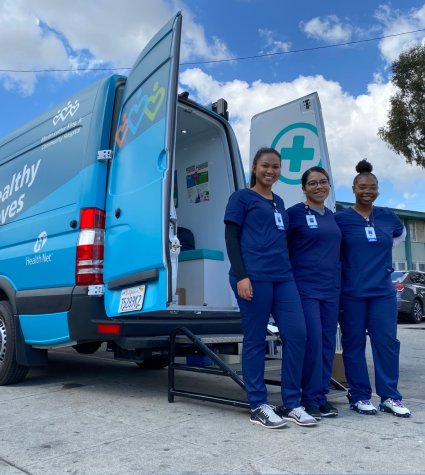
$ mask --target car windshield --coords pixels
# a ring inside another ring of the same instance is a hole
[[[393,272],[392,273],[392,282],[400,282],[406,274],[406,272],[400,271],[395,271]]]

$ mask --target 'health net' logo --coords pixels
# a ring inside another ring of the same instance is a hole
[[[43,248],[47,241],[47,233],[44,231],[40,233],[34,245],[34,253],[36,253],[40,252],[42,248]]]
[[[317,127],[311,124],[302,122],[292,124],[286,127],[277,134],[272,143],[271,147],[277,150],[281,155],[281,173],[279,180],[286,184],[295,185],[301,184],[301,175],[308,169],[314,166],[321,166],[321,161],[318,134]]]

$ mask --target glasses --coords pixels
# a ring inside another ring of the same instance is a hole
[[[329,180],[327,179],[322,179],[318,181],[314,180],[307,182],[306,185],[308,185],[310,187],[324,186],[329,185]]]

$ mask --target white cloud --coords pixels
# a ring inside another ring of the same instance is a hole
[[[4,69],[22,70],[59,69],[99,66],[106,64],[115,67],[131,67],[141,50],[160,28],[180,9],[184,10],[181,56],[182,61],[195,58],[205,60],[230,58],[230,53],[226,45],[218,38],[213,38],[211,42],[206,39],[203,27],[198,24],[188,8],[180,1],[173,2],[165,0],[156,0],[153,8],[151,0],[102,0],[102,8],[95,2],[83,0],[74,0],[71,5],[67,0],[3,0],[0,4],[0,42],[3,46],[0,50],[0,62]],[[38,74],[0,73],[0,78],[8,89],[14,88],[28,95],[33,92]]]
[[[328,146],[336,186],[351,186],[357,162],[366,156],[373,165],[375,172],[380,180],[388,180],[401,192],[406,189],[406,184],[425,179],[425,170],[416,166],[407,165],[404,160],[389,149],[377,135],[378,128],[385,124],[389,98],[393,91],[391,84],[385,83],[369,85],[367,93],[356,97],[345,92],[337,82],[327,80],[321,76],[299,77],[292,82],[268,83],[257,81],[253,83],[237,80],[221,82],[197,68],[186,70],[179,79],[185,89],[189,88],[200,103],[207,103],[223,97],[229,102],[230,119],[238,139],[245,168],[248,169],[249,155],[249,140],[250,120],[253,115],[316,91],[318,92],[322,106]]]
[[[406,13],[402,13],[398,10],[391,9],[388,5],[382,5],[377,10],[375,14],[376,19],[381,23],[383,30],[382,36],[395,35],[403,32],[412,31],[425,28],[425,5],[417,9],[412,9]],[[423,31],[406,35],[395,36],[381,40],[379,44],[379,48],[382,56],[385,61],[390,64],[398,57],[401,52],[423,42],[425,38],[425,34]]]
[[[417,198],[417,193],[404,192],[403,194],[403,198],[407,200],[409,200]]]
[[[66,68],[68,64],[66,51],[61,41],[51,33],[43,31],[36,16],[26,0],[5,0],[0,5],[0,43],[2,47],[0,51],[0,61],[3,69],[28,70],[50,68]],[[32,93],[36,82],[36,73],[0,73],[0,79],[2,79],[6,89],[18,89],[22,94],[27,95]]]
[[[406,209],[406,207],[405,203],[399,203],[394,207],[397,209],[402,209],[402,210]]]
[[[280,53],[289,51],[291,44],[290,42],[284,42],[276,38],[276,32],[266,29],[259,29],[258,31],[261,38],[264,40],[265,44],[264,48],[260,52],[260,54],[269,54]]]
[[[315,17],[308,21],[300,23],[300,27],[309,37],[330,43],[345,42],[350,40],[353,30],[350,24],[342,22],[335,14],[322,17]]]

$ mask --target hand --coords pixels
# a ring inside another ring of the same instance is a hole
[[[251,283],[249,278],[247,277],[237,282],[237,286],[238,296],[243,299],[250,301],[253,297],[253,291]]]

